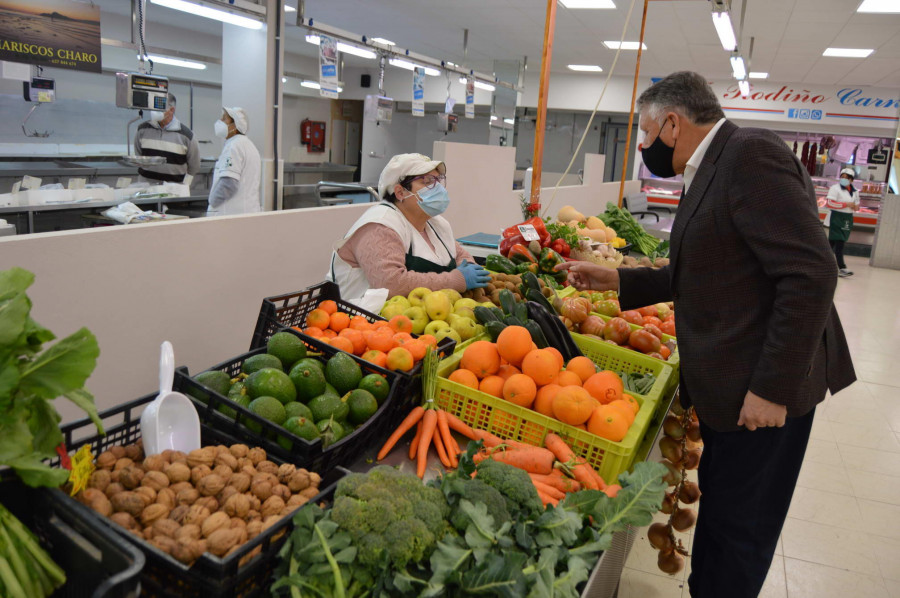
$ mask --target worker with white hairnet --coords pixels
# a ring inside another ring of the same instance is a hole
[[[261,162],[258,150],[246,135],[250,125],[247,115],[243,108],[223,108],[222,118],[215,123],[215,132],[217,136],[226,139],[222,152],[215,166],[212,186],[209,197],[207,216],[230,215],[261,212],[260,189]]]

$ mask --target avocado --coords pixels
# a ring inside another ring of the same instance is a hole
[[[264,368],[273,368],[283,372],[283,364],[276,356],[267,354],[259,354],[250,357],[245,360],[241,367],[241,372],[248,375],[252,374]]]
[[[253,398],[257,398],[261,396],[269,396],[277,398],[282,404],[286,404],[297,399],[297,391],[289,376],[282,371],[274,368],[264,368],[255,372],[248,377],[245,382],[245,386],[248,394]]]
[[[306,345],[295,335],[289,332],[276,332],[269,340],[267,344],[267,353],[276,357],[280,360],[284,368],[288,370],[297,362],[306,357],[307,353]]]
[[[220,371],[205,371],[197,375],[192,379],[205,388],[226,397],[230,390],[231,385],[231,381],[227,373]],[[207,395],[202,390],[194,388],[188,388],[187,393],[205,404],[207,401]]]
[[[344,394],[352,390],[357,388],[362,378],[362,372],[358,363],[346,353],[341,352],[330,358],[326,364],[325,373],[327,382],[333,385],[339,394]]]

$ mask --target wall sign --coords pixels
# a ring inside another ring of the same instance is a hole
[[[338,99],[338,82],[337,61],[338,57],[337,42],[335,38],[325,35],[320,35],[319,52],[320,76],[319,74],[320,94],[321,96]]]
[[[0,60],[52,67],[101,73],[100,5],[69,0],[0,0]]]
[[[415,67],[413,74],[412,90],[413,94],[412,109],[412,115],[418,117],[424,117],[425,106],[424,95],[424,91],[425,69],[422,67]]]
[[[466,119],[473,119],[475,116],[475,108],[474,97],[475,81],[473,76],[469,75],[466,79],[465,115]]]

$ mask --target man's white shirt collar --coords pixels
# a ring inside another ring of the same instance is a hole
[[[683,179],[685,187],[685,194],[689,188],[695,175],[700,166],[707,151],[711,143],[718,131],[726,120],[722,117],[714,126],[704,138],[695,150],[693,154],[686,164]]]

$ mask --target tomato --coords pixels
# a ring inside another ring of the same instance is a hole
[[[617,303],[610,300],[595,302],[593,307],[595,312],[605,316],[618,317],[621,312]]]
[[[607,340],[612,341],[619,345],[621,345],[628,341],[631,329],[627,322],[621,318],[615,317],[607,322],[603,330],[603,337]]]
[[[647,317],[651,316],[658,317],[658,309],[654,306],[647,306],[641,308],[637,310],[643,317]]]
[[[658,327],[663,323],[658,317],[654,316],[644,316],[642,323],[643,326],[652,325]]]
[[[675,337],[676,335],[675,324],[674,320],[668,320],[663,322],[659,328],[663,333]]]
[[[643,329],[632,331],[628,339],[629,344],[633,346],[637,350],[643,353],[651,353],[658,352],[661,346],[660,339],[655,336],[650,332]]]
[[[664,318],[663,317],[663,322],[667,322],[669,321],[674,322],[675,320],[675,313],[676,312],[672,311]]]
[[[603,299],[610,300],[618,300],[618,296],[616,291],[608,290],[610,291],[604,291],[602,294]]]
[[[643,318],[637,310],[628,310],[621,312],[620,316],[628,322],[632,324],[643,325]]]
[[[671,351],[667,345],[663,344],[660,348],[659,352],[663,358],[663,359],[668,360],[668,359],[672,352]]]
[[[647,353],[647,356],[662,360],[667,360],[660,353],[656,352],[650,352],[652,353]]]
[[[649,332],[662,341],[662,332],[660,328],[652,324],[644,325],[644,330]]]

